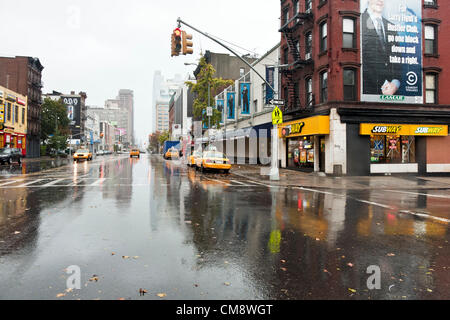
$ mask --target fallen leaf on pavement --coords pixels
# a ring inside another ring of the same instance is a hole
[[[224,285],[229,286],[232,284],[228,282],[225,282]]]
[[[56,298],[64,297],[66,294],[64,293],[60,293],[56,295]]]
[[[94,282],[92,281],[98,282],[99,279],[98,276],[94,275],[93,277],[88,280],[92,282]]]
[[[348,288],[349,291],[353,293],[356,293],[357,291],[357,290],[350,288]]]
[[[158,297],[163,298],[167,296],[165,293],[161,293],[157,294]]]

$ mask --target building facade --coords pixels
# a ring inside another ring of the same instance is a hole
[[[243,62],[239,58],[228,54],[222,53],[215,53],[207,50],[204,55],[206,62],[207,63],[212,65],[216,71],[214,77],[218,78],[235,80],[238,79],[249,72],[250,68]],[[258,58],[252,57],[248,56],[242,56],[242,58],[250,64],[254,63]],[[200,72],[200,67],[198,66],[193,75],[197,78]]]
[[[171,130],[170,111],[171,105],[171,101],[175,93],[179,92],[184,85],[185,80],[179,75],[176,75],[173,79],[169,79],[165,80],[160,71],[156,71],[154,77],[153,90],[153,106],[154,110],[153,117],[154,128],[154,132],[162,132]],[[173,113],[173,119],[172,124],[175,118],[175,117]]]
[[[450,63],[449,38],[449,23],[444,17],[450,13],[450,2],[440,0],[406,0],[401,2],[366,0],[347,1],[327,0],[281,0],[281,62],[282,66],[281,97],[287,102],[284,111],[284,125],[280,129],[282,166],[337,175],[343,174],[354,175],[405,173],[423,174],[427,173],[450,172],[450,138],[447,133],[450,122],[450,95],[445,89],[450,79],[444,68]]]
[[[41,97],[43,84],[41,79],[42,75],[43,67],[38,58],[26,57],[16,56],[18,57],[0,57],[0,85],[17,93],[23,96],[27,96],[27,126],[26,149],[26,156],[31,158],[40,157],[40,129],[41,109],[42,101]]]
[[[0,148],[14,148],[21,149],[24,156],[26,156],[27,137],[26,139],[27,131],[27,97],[19,94],[0,85]]]
[[[135,144],[134,137],[134,91],[126,89],[121,89],[117,98],[120,102],[119,106],[123,113],[126,114],[127,122],[127,126],[122,128],[126,129],[126,142],[131,146]]]
[[[105,101],[105,105],[102,107],[89,107],[89,114],[97,114],[101,122],[106,122],[114,127],[120,140],[116,140],[122,145],[127,148],[133,145],[134,137],[133,133],[134,131],[134,95],[133,91],[123,89],[119,91],[119,96],[115,99],[109,99]]]
[[[53,93],[42,94],[43,99],[48,98],[57,101],[61,101],[65,106],[67,110],[67,116],[69,120],[70,139],[69,143],[71,147],[76,147],[72,145],[87,145],[89,137],[88,132],[86,129],[86,123],[88,114],[87,111],[87,104],[86,106],[87,94],[84,92],[80,92],[76,95],[75,91],[71,91],[70,94],[65,94],[55,91],[51,92]]]

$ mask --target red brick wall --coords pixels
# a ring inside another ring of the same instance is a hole
[[[438,9],[432,8],[423,8],[423,20],[433,22],[433,19],[438,26],[438,57],[424,57],[424,69],[431,68],[442,69],[439,73],[438,77],[439,81],[438,96],[438,103],[449,105],[450,103],[450,91],[447,89],[450,84],[450,75],[445,66],[450,66],[450,22],[448,18],[450,12],[450,1],[446,0],[438,0]]]
[[[360,8],[360,1],[327,0],[321,7],[318,0],[314,0],[312,8],[314,15],[314,21],[305,21],[304,25],[297,28],[294,33],[295,38],[300,39],[300,57],[304,57],[304,49],[305,33],[311,29],[313,33],[313,46],[312,53],[315,67],[307,66],[294,72],[293,78],[299,83],[300,99],[300,105],[304,106],[306,101],[305,92],[305,77],[313,75],[313,90],[316,106],[320,102],[320,92],[319,73],[328,69],[328,101],[343,101],[343,67],[348,66],[356,66],[357,74],[357,96],[359,101],[361,82],[360,74],[361,70],[360,65],[360,20],[359,16]],[[438,26],[438,57],[424,57],[423,65],[425,70],[433,70],[438,73],[439,84],[438,93],[438,103],[442,105],[450,105],[450,90],[445,89],[450,86],[450,73],[446,70],[446,66],[450,65],[450,21],[447,17],[450,13],[450,0],[438,0],[438,8],[423,8],[423,19],[432,19]],[[356,50],[342,50],[342,21],[344,17],[356,17]],[[319,54],[319,23],[326,20],[328,25],[328,50],[326,54]],[[281,1],[281,16],[283,16],[283,10],[287,5],[290,9],[290,18],[294,16],[292,0]],[[283,51],[288,45],[285,37],[281,32],[281,56],[283,56]],[[282,75],[281,86],[281,95],[284,99],[284,89],[288,82],[286,77]],[[300,0],[300,11],[304,12],[305,0]],[[287,63],[292,63],[292,55]],[[282,59],[281,64],[286,63]]]
[[[450,136],[445,137],[427,137],[427,164],[450,164]]]

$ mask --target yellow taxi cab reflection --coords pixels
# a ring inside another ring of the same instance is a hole
[[[174,159],[178,159],[179,157],[179,151],[175,148],[171,148],[166,152],[165,157],[165,159],[170,159],[170,160]]]
[[[202,157],[197,159],[196,164],[198,169],[202,171],[209,170],[222,170],[228,173],[232,167],[230,161],[222,152],[216,151],[205,151],[202,156]]]
[[[74,161],[84,160],[91,161],[93,157],[92,153],[89,150],[85,149],[78,149],[74,155],[73,158]]]

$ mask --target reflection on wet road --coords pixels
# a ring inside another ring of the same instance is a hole
[[[91,163],[81,163],[29,175],[14,175],[0,178],[0,299],[195,299],[450,299],[450,272],[449,221],[450,192],[446,190],[395,191],[391,190],[322,190],[310,188],[287,188],[270,186],[233,175],[201,174],[179,163],[152,157],[132,159],[122,156],[100,158]],[[79,266],[81,273],[81,290],[66,290],[68,266]],[[370,290],[367,285],[370,265],[381,269],[381,289]],[[149,292],[144,296],[139,295],[140,287]]]

